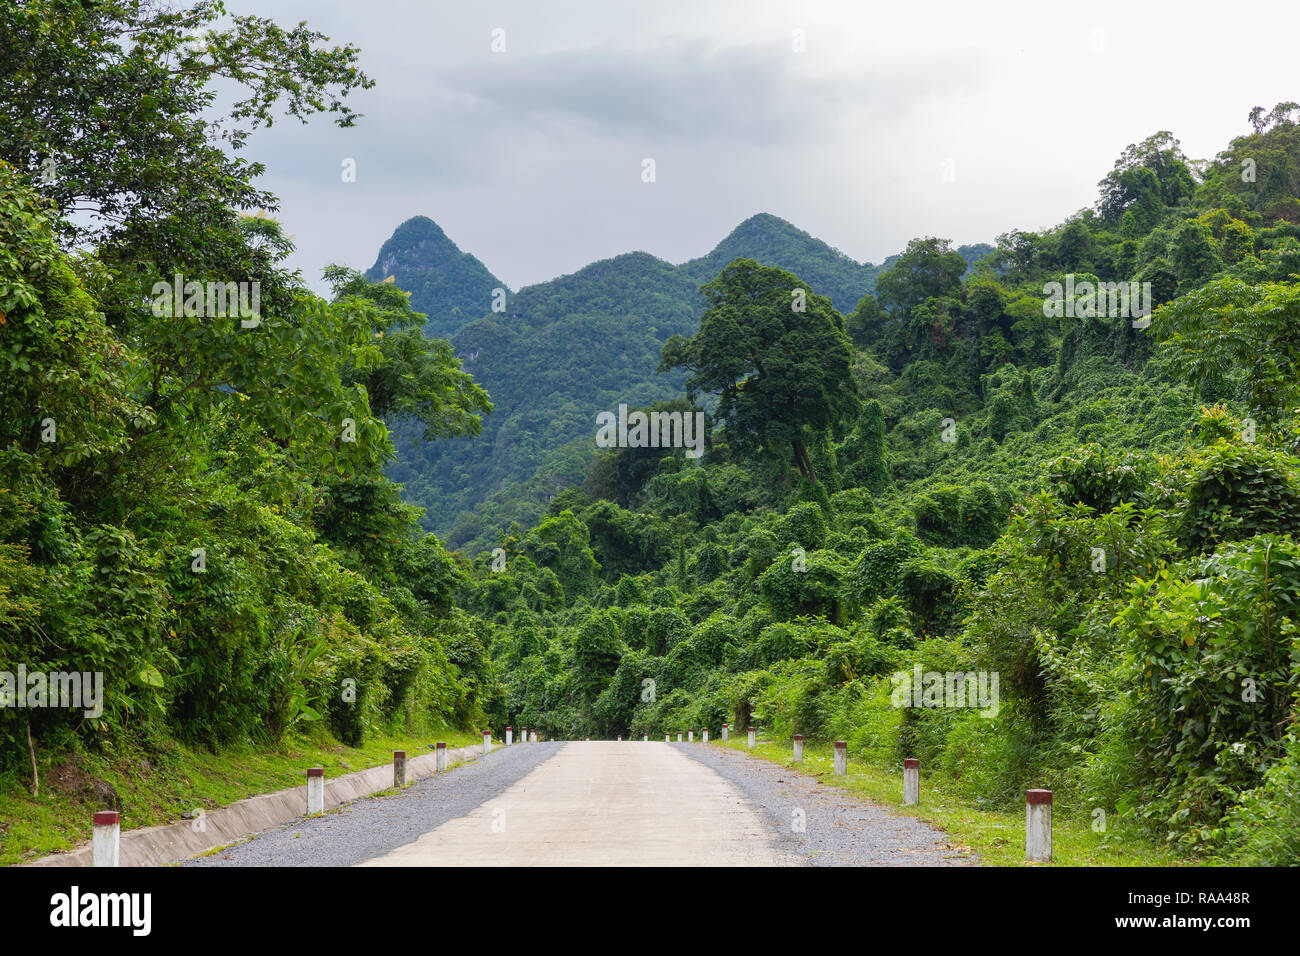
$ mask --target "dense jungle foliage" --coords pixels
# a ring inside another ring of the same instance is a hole
[[[165,760],[171,738],[206,745],[273,744],[289,735],[326,729],[349,744],[376,730],[478,726],[495,691],[487,653],[491,629],[452,600],[462,573],[383,472],[394,456],[385,419],[413,420],[426,439],[474,433],[491,404],[441,340],[427,339],[405,292],[339,267],[328,272],[334,295],[322,300],[280,264],[292,247],[271,217],[252,211],[275,203],[251,184],[260,170],[237,151],[249,130],[271,121],[277,109],[302,118],[322,111],[351,126],[347,92],[370,85],[351,47],[332,47],[304,25],[287,31],[260,17],[225,18],[219,4],[205,1],[177,13],[137,0],[97,3],[47,0],[3,8],[0,18],[0,630],[0,671],[103,673],[102,716],[88,719],[83,708],[0,708],[0,781],[26,788],[38,756],[128,744]],[[185,282],[259,282],[260,312],[247,319],[158,306],[154,282],[172,283],[178,273]],[[239,79],[245,93],[220,131],[207,121],[213,74]]]
[[[775,738],[846,739],[855,757],[894,767],[905,756],[943,770],[972,802],[1015,807],[1029,786],[1054,789],[1059,812],[1116,814],[1192,853],[1245,863],[1300,863],[1300,698],[1300,544],[1290,537],[1300,523],[1300,202],[1300,106],[1251,113],[1252,128],[1210,163],[1191,162],[1166,131],[1130,148],[1102,182],[1099,203],[1045,233],[1010,232],[972,270],[943,239],[916,239],[846,316],[800,276],[744,258],[728,263],[706,286],[698,327],[665,342],[659,368],[686,372],[685,394],[658,409],[708,408],[711,446],[700,462],[669,448],[622,448],[598,453],[584,480],[556,494],[543,521],[511,528],[470,564],[462,601],[494,627],[492,654],[506,692],[491,703],[492,718],[560,737],[625,736],[755,724]],[[894,674],[921,671],[999,675],[997,715],[970,707],[896,706]],[[1151,282],[1153,316],[1089,316],[1082,282]],[[1076,309],[1045,310],[1046,285],[1074,274]],[[804,290],[805,310],[793,311],[791,290]]]

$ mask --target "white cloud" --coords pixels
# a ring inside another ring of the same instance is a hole
[[[827,69],[828,63],[792,51],[789,43],[723,47],[703,39],[673,38],[649,48],[620,48],[605,44],[494,63],[490,62],[438,74],[440,90],[463,94],[454,99],[461,110],[499,124],[529,124],[540,130],[563,129],[564,120],[575,119],[601,134],[741,145],[805,144],[862,132],[874,118],[895,117],[932,96],[956,96],[980,81],[985,67],[977,56],[941,57]]]
[[[286,23],[304,19],[339,42],[355,42],[378,87],[353,97],[365,116],[354,130],[284,123],[257,134],[247,152],[269,166],[264,184],[284,198],[281,217],[300,242],[294,261],[313,282],[329,260],[367,267],[395,225],[415,214],[428,215],[512,287],[546,279],[621,252],[640,248],[675,262],[703,254],[747,215],[769,210],[861,260],[879,261],[916,236],[936,234],[962,242],[987,241],[1007,229],[1051,226],[1096,198],[1096,184],[1126,145],[1161,129],[1173,130],[1191,156],[1210,156],[1245,129],[1248,109],[1298,96],[1289,58],[1259,56],[1259,22],[1281,37],[1297,23],[1292,4],[1214,19],[1214,57],[1205,58],[1204,18],[1112,0],[1082,8],[1031,3],[864,4],[855,0],[610,3],[599,0],[495,0],[491,5],[418,0],[369,5],[311,0],[233,1]],[[341,185],[338,165],[345,156],[358,159],[358,182]],[[639,181],[640,161],[654,156],[659,179],[652,187]],[[491,29],[507,29],[507,53],[490,52]],[[807,53],[792,52],[795,28],[806,31]],[[947,160],[956,176],[941,178]]]

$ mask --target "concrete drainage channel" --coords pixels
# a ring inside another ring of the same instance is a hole
[[[298,786],[248,798],[204,814],[201,826],[194,820],[121,832],[117,845],[117,866],[153,866],[177,863],[222,846],[242,841],[261,832],[303,820],[307,807],[306,786]],[[390,763],[332,778],[325,782],[323,803],[326,811],[348,802],[394,787],[394,765]],[[43,867],[94,866],[94,844],[88,843],[73,850],[49,855],[23,865]],[[436,750],[406,761],[406,778],[413,782],[437,773],[439,757]],[[483,756],[483,746],[474,745],[442,751],[446,767],[461,764]],[[118,834],[101,832],[118,826],[113,814],[96,814],[96,836],[101,845]]]

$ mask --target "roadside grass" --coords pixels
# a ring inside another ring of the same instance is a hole
[[[77,846],[91,838],[91,813],[112,807],[110,786],[119,797],[123,830],[176,822],[194,809],[208,810],[264,793],[304,784],[306,767],[321,766],[329,778],[390,763],[393,750],[406,750],[410,758],[431,751],[439,740],[454,748],[482,742],[481,733],[446,729],[427,733],[374,737],[359,747],[349,747],[328,736],[287,739],[274,748],[246,745],[213,752],[170,739],[147,750],[140,745],[114,750],[37,754],[41,782],[39,798],[32,798],[30,770],[25,767],[0,775],[0,865],[11,865]]]
[[[919,818],[946,830],[954,845],[972,851],[982,864],[1008,866],[1200,866],[1205,861],[1181,855],[1150,840],[1115,818],[1107,819],[1105,833],[1094,832],[1092,819],[1058,812],[1053,814],[1053,861],[1049,865],[1025,862],[1025,809],[978,808],[954,794],[942,776],[927,774],[922,766],[920,805],[902,806],[902,768],[890,770],[850,759],[845,777],[834,777],[832,749],[805,743],[804,762],[795,764],[789,746],[761,740],[750,752],[743,737],[723,743],[716,739],[710,743],[749,754],[785,767],[883,806],[888,811]]]

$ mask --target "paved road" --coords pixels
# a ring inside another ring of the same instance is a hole
[[[761,866],[960,865],[974,862],[965,851],[950,845],[945,834],[914,818],[898,815],[780,766],[729,749],[698,744],[628,741],[527,744],[504,748],[392,794],[356,800],[320,817],[302,819],[187,865],[216,866]]]
[[[799,856],[778,842],[771,828],[739,790],[720,775],[664,743],[626,742],[572,742],[495,798],[485,802],[469,814],[442,824],[413,842],[365,863],[371,866],[495,865],[606,866],[760,866],[799,865]]]

